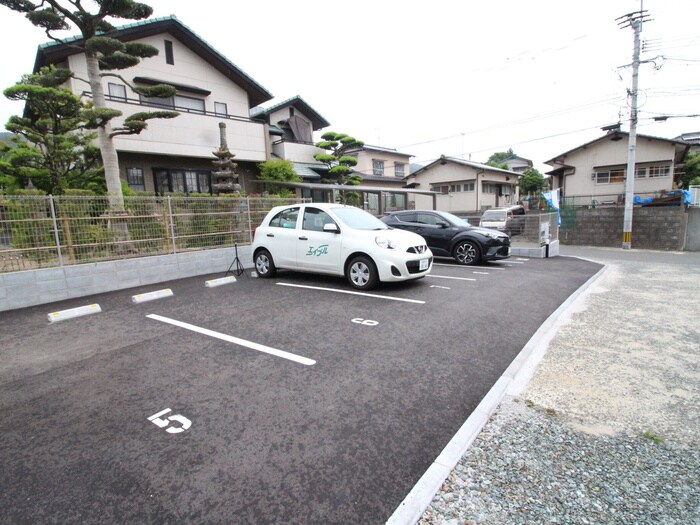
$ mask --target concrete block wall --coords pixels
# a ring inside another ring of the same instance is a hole
[[[685,238],[688,221],[686,210],[680,206],[665,206],[663,207],[635,207],[633,211],[632,240],[632,247],[639,249],[670,250],[683,250],[685,243]],[[575,208],[573,221],[571,217],[564,221],[559,233],[559,239],[562,244],[590,246],[621,247],[622,243],[624,208],[620,207],[600,208]]]
[[[0,311],[10,310],[111,291],[119,290],[200,275],[215,274],[224,274],[234,260],[235,248],[221,248],[168,255],[138,258],[27,271],[4,273],[0,274]],[[252,256],[249,245],[238,248],[238,256],[245,268],[252,268]]]

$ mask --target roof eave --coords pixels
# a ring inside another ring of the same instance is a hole
[[[190,49],[247,92],[249,99],[249,107],[251,108],[272,99],[273,95],[208,44],[175,17],[171,16],[149,22],[133,24],[118,29],[110,35],[121,41],[130,41],[167,32],[182,41]],[[39,46],[34,67],[34,73],[42,67],[53,63],[62,62],[70,56],[81,52],[76,46],[82,46],[83,42],[82,38],[72,39],[70,44],[54,44]]]

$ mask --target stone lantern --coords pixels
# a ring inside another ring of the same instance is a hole
[[[241,187],[238,181],[238,175],[236,172],[237,164],[233,162],[234,154],[229,151],[226,139],[226,125],[223,121],[219,123],[220,135],[220,147],[212,154],[217,158],[212,162],[216,168],[212,173],[212,189],[215,194],[240,193]]]

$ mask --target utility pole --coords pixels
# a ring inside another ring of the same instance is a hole
[[[632,66],[633,73],[632,78],[632,89],[628,91],[631,101],[631,108],[627,166],[626,175],[622,249],[632,249],[632,232],[634,191],[636,152],[636,131],[638,119],[638,110],[637,106],[640,57],[640,36],[643,22],[648,20],[647,11],[643,10],[643,0],[641,0],[640,11],[627,14],[616,19],[620,28],[632,27],[634,32],[634,48]]]

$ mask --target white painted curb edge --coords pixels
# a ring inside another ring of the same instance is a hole
[[[465,422],[386,522],[387,525],[414,525],[418,521],[449,474],[469,448],[506,395],[517,395],[524,390],[544,355],[551,341],[559,329],[568,319],[567,312],[577,300],[583,301],[607,270],[609,266],[604,266],[561,304],[545,321],[522,349]]]

